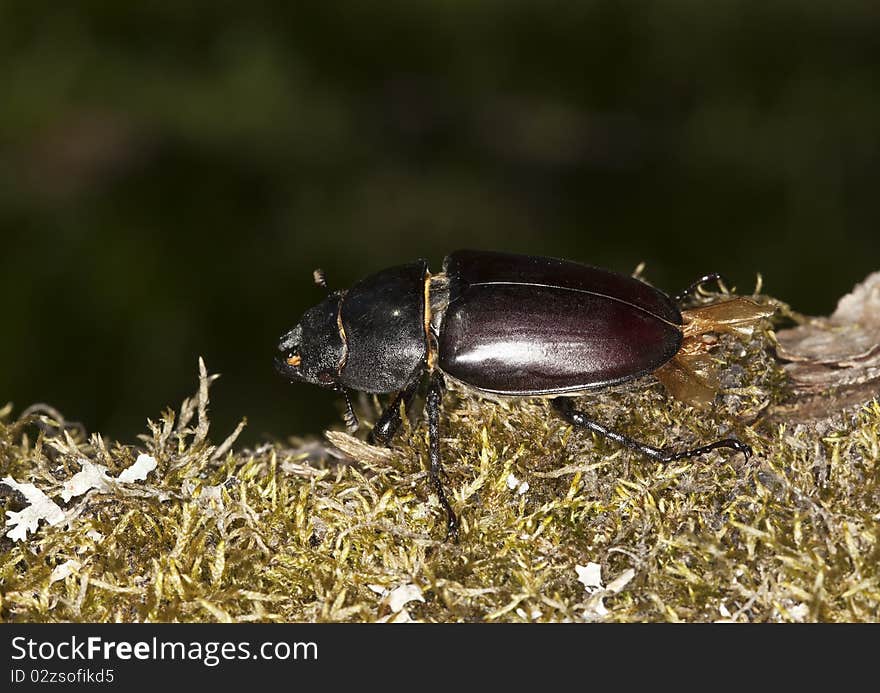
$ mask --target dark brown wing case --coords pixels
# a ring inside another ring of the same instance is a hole
[[[680,312],[670,297],[631,277],[563,260],[480,251],[457,251],[446,258],[445,269],[449,282],[449,303],[438,333],[439,363],[441,370],[465,384],[488,393],[513,396],[554,394],[601,387],[634,379],[657,369],[676,354],[682,341]]]

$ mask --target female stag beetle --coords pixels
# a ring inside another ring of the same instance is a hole
[[[714,331],[748,332],[758,320],[772,313],[746,298],[735,298],[683,311],[679,308],[688,294],[720,275],[707,275],[673,298],[633,277],[564,260],[493,252],[459,250],[446,257],[441,274],[431,275],[425,260],[389,268],[363,279],[347,291],[335,291],[306,312],[296,326],[281,337],[275,362],[277,371],[291,381],[303,381],[338,390],[346,399],[346,421],[352,430],[358,425],[347,390],[396,394],[376,423],[368,439],[375,444],[389,444],[401,424],[400,403],[409,406],[425,373],[431,376],[426,401],[429,435],[430,481],[447,515],[448,535],[457,537],[458,522],[441,484],[439,418],[444,379],[489,398],[532,397],[552,398],[553,407],[569,424],[590,430],[662,462],[695,456],[719,448],[730,448],[750,456],[751,448],[731,437],[679,452],[644,444],[605,427],[573,407],[571,397],[586,391],[621,383],[654,373],[675,396],[698,405],[711,401],[715,393],[694,365],[712,342],[702,336]],[[322,272],[315,271],[315,281],[326,288]]]

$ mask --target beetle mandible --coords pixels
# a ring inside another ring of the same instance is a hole
[[[276,370],[291,381],[304,381],[336,390],[346,398],[346,422],[352,431],[358,424],[347,390],[378,394],[396,393],[369,434],[370,443],[388,445],[401,425],[400,404],[409,407],[424,376],[430,377],[426,401],[429,437],[429,479],[447,515],[447,536],[457,537],[459,523],[442,486],[439,423],[444,379],[489,398],[528,397],[551,398],[554,409],[573,426],[588,429],[656,460],[666,462],[699,455],[718,448],[730,448],[749,456],[751,448],[733,437],[679,452],[645,444],[605,427],[574,407],[570,397],[654,373],[676,397],[705,405],[716,393],[690,369],[686,359],[709,349],[702,335],[713,331],[748,332],[756,321],[773,313],[750,300],[736,297],[681,313],[684,299],[705,283],[722,278],[717,273],[704,276],[674,298],[633,277],[565,260],[498,252],[459,250],[445,258],[442,272],[432,276],[425,260],[388,268],[362,280],[349,289],[334,291],[304,314],[296,326],[281,337],[275,362]],[[326,288],[323,273],[316,269],[315,282]]]

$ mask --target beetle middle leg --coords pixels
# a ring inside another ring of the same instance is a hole
[[[389,445],[399,429],[402,422],[400,411],[401,402],[403,402],[406,410],[409,410],[421,379],[421,372],[409,385],[398,393],[383,411],[368,436],[368,442],[373,445],[380,445],[385,446]]]
[[[440,450],[439,417],[444,385],[442,375],[438,372],[434,372],[431,377],[426,404],[428,417],[429,439],[429,455],[430,459],[429,478],[447,515],[447,533],[446,538],[457,542],[459,525],[458,520],[446,496],[440,477],[442,469]]]
[[[610,429],[594,421],[581,411],[575,409],[570,399],[566,397],[559,397],[552,400],[553,406],[565,420],[575,426],[591,430],[628,448],[639,452],[658,461],[667,462],[697,456],[719,448],[730,448],[743,453],[748,460],[752,453],[751,448],[737,439],[731,438],[719,440],[707,445],[683,451],[676,452],[642,443]]]

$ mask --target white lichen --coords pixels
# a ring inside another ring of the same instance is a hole
[[[10,528],[5,535],[14,541],[25,541],[28,532],[35,532],[41,519],[51,526],[59,524],[67,518],[64,511],[44,493],[33,484],[19,483],[8,476],[3,479],[4,483],[24,496],[29,506],[18,512],[6,510],[7,520],[6,526]]]

